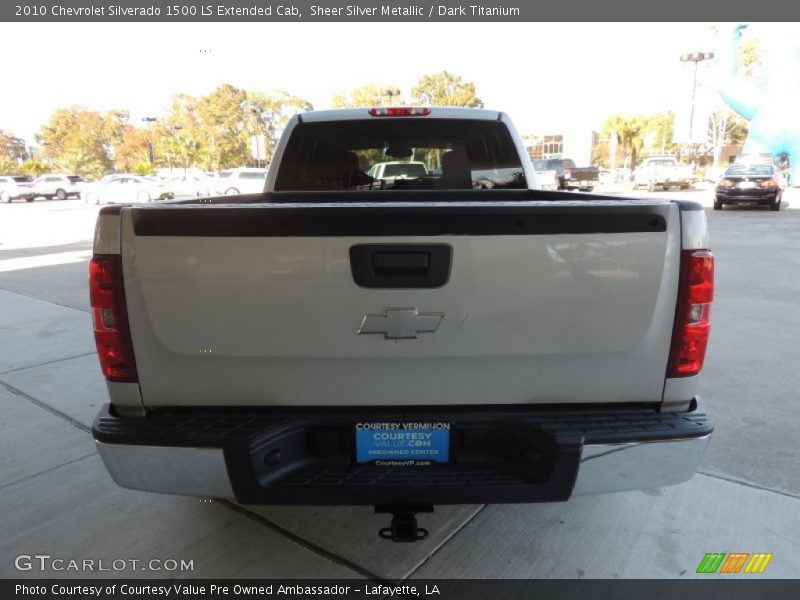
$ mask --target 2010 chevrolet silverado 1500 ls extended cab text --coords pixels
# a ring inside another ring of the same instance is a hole
[[[304,113],[292,119],[276,147],[263,194],[103,208],[98,219],[90,279],[95,337],[111,400],[98,417],[92,432],[111,476],[125,488],[233,499],[246,504],[372,504],[396,517],[384,536],[407,541],[422,535],[412,514],[437,504],[564,501],[569,496],[664,486],[690,479],[703,455],[713,428],[694,391],[705,354],[713,289],[713,268],[704,213],[699,204],[538,190],[523,144],[506,114],[479,109],[379,108]],[[424,163],[420,172],[377,185],[368,173],[374,164],[398,161]]]

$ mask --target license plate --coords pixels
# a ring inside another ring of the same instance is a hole
[[[740,182],[737,186],[741,189],[752,189],[756,187],[756,186],[755,182],[746,181],[744,182]]]
[[[446,463],[449,459],[449,445],[450,423],[442,422],[363,422],[355,424],[356,453],[357,462],[362,463],[378,461],[410,466],[421,463]]]

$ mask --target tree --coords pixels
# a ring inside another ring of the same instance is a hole
[[[252,117],[253,124],[251,137],[257,138],[263,136],[265,140],[265,161],[270,160],[280,134],[291,116],[297,113],[313,110],[313,106],[310,102],[281,90],[273,90],[267,93],[247,93],[247,107]]]
[[[416,104],[443,106],[472,107],[483,108],[483,103],[477,95],[474,83],[463,81],[460,76],[452,74],[447,71],[443,71],[421,77],[411,92],[411,103]]]
[[[18,172],[23,175],[27,175],[35,178],[49,171],[48,165],[44,161],[30,159],[30,160],[26,161],[19,165]]]
[[[352,89],[350,93],[340,92],[334,95],[332,102],[333,108],[348,108],[381,106],[394,103],[402,104],[400,97],[401,93],[398,87],[391,85],[384,86],[371,83]]]
[[[126,125],[119,139],[113,149],[113,165],[116,171],[123,172],[135,172],[134,167],[140,163],[144,162],[149,164],[148,141],[148,133],[146,129],[142,128],[136,128],[130,125]]]
[[[626,168],[632,168],[636,166],[637,158],[645,144],[645,137],[648,132],[648,118],[643,115],[624,115],[616,114],[606,119],[601,128],[601,134],[605,136],[617,135],[623,158],[623,163]]]
[[[100,177],[111,165],[107,142],[108,124],[101,114],[80,106],[72,106],[56,110],[47,125],[42,127],[41,134],[36,138],[43,147],[42,154],[51,161],[57,170],[72,174],[94,177]]]
[[[28,154],[26,149],[24,140],[9,133],[4,130],[0,129],[0,159],[7,163],[16,165],[28,158]],[[4,168],[2,172],[8,172],[8,169]]]

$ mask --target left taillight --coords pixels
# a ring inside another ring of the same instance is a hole
[[[710,329],[710,310],[713,299],[714,281],[714,258],[709,250],[683,250],[681,258],[681,269],[677,307],[667,374],[668,378],[693,376],[700,372],[703,366]]]
[[[102,371],[108,380],[120,382],[138,382],[138,377],[130,334],[123,285],[121,255],[95,255],[91,260],[89,274],[90,284],[90,297],[95,339]]]

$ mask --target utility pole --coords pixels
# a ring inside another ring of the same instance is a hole
[[[680,58],[681,62],[690,62],[694,63],[693,72],[693,80],[690,115],[689,126],[689,143],[694,145],[693,137],[694,127],[694,120],[696,97],[698,64],[704,61],[714,59],[714,53],[710,52],[702,52],[698,51],[682,55]]]
[[[148,135],[148,148],[149,160],[151,167],[155,165],[155,157],[153,144],[152,139],[152,133],[151,124],[158,121],[158,119],[154,117],[145,117],[141,120],[147,123]]]

